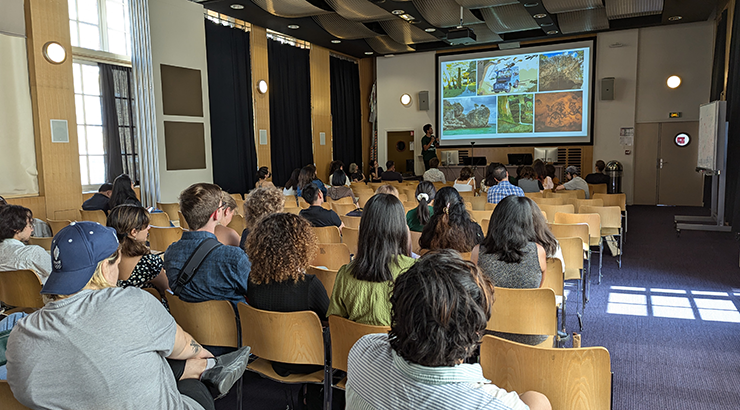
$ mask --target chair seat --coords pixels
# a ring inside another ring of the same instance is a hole
[[[618,228],[601,228],[601,236],[620,235],[620,229]]]
[[[553,335],[549,335],[543,342],[535,346],[540,347],[545,347],[549,348],[554,347],[554,337]]]
[[[284,383],[315,383],[319,384],[323,383],[324,377],[324,369],[308,374],[292,374],[286,377],[278,375],[273,369],[271,362],[267,360],[259,358],[248,365],[246,369],[260,374],[268,378]]]
[[[333,387],[339,388],[343,390],[346,390],[347,377],[344,377],[341,381],[334,385]]]

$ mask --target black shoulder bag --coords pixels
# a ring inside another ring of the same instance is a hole
[[[216,248],[222,245],[216,238],[206,238],[196,249],[186,262],[172,290],[175,295],[179,297],[183,288],[192,278],[206,257]]]

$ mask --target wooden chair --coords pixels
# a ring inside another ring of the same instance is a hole
[[[419,204],[417,201],[406,201],[401,203],[403,205],[405,209],[410,209],[417,208]]]
[[[354,216],[340,215],[340,218],[346,227],[355,228],[359,229],[359,226],[361,221],[361,217]]]
[[[227,226],[232,229],[233,229],[240,235],[241,235],[246,226],[245,221],[243,216],[238,214],[234,214],[232,217],[231,221]]]
[[[284,208],[284,212],[293,214],[297,215],[300,215],[300,211],[302,211],[302,209],[298,207],[294,207],[290,208]]]
[[[494,300],[491,317],[486,328],[492,331],[526,335],[548,335],[547,339],[537,346],[546,347],[553,346],[554,338],[557,333],[557,317],[556,300],[554,291],[548,288],[518,289],[502,288],[496,287],[494,291]]]
[[[479,222],[485,219],[490,219],[492,214],[492,211],[488,211],[484,210],[482,211],[468,210],[468,212],[471,218],[477,222]]]
[[[0,272],[0,300],[7,305],[19,308],[24,308],[37,309],[42,308],[44,304],[40,293],[42,286],[37,275],[32,270],[17,270],[15,271]]]
[[[607,410],[611,408],[612,396],[612,377],[609,352],[604,347],[565,348],[561,349],[536,347],[513,342],[489,335],[485,335],[482,340],[480,351],[480,363],[483,369],[483,375],[497,386],[505,390],[518,392],[537,391],[548,397],[553,409],[564,410]]]
[[[150,213],[149,217],[150,221],[150,225],[156,227],[171,227],[171,222],[169,215],[165,212],[159,212],[155,213]]]
[[[284,209],[293,208],[297,208],[298,204],[296,196],[292,195],[284,195]]]
[[[309,208],[310,205],[301,197],[298,197],[298,205],[301,209],[305,209]]]
[[[622,193],[617,194],[595,193],[594,195],[594,199],[602,199],[603,203],[603,206],[619,206],[623,215],[624,219],[624,231],[627,232],[628,230],[628,220],[626,206],[626,194]],[[626,234],[624,239],[626,242]]]
[[[546,215],[547,221],[551,223],[554,221],[554,215],[557,213],[574,213],[574,209],[573,205],[569,204],[565,205],[559,205],[537,204],[540,208]]]
[[[588,278],[584,273],[584,260],[583,243],[581,237],[569,237],[565,238],[558,238],[565,264],[565,271],[563,276],[563,280],[576,280],[578,284],[577,288],[581,291],[581,308],[580,312],[576,309],[577,316],[579,323],[579,327],[582,331],[583,325],[583,316],[585,312],[585,306],[587,301],[586,294],[587,283]],[[563,306],[563,316],[565,313],[565,306]]]
[[[390,326],[377,326],[358,323],[332,314],[328,319],[331,339],[332,369],[347,372],[348,368],[348,355],[350,350],[359,339],[364,336],[369,334],[386,333],[390,330]],[[334,386],[344,390],[346,382],[346,377]]]
[[[241,193],[233,193],[229,195],[237,201],[237,203],[240,201],[244,202],[243,201],[244,199]]]
[[[4,403],[2,406],[3,410],[32,410],[27,407],[23,406],[14,396],[6,380],[0,380],[0,403]]]
[[[622,225],[621,220],[622,216],[620,208],[617,206],[605,206],[601,207],[595,206],[583,206],[582,209],[585,213],[599,213],[601,220],[601,235],[604,241],[609,240],[609,237],[619,236],[620,239],[618,249],[618,266],[621,270],[621,259],[623,247],[622,235]]]
[[[165,203],[157,202],[156,204],[157,208],[163,211],[169,215],[171,220],[174,220],[180,221],[179,212],[180,210],[179,203]],[[176,219],[172,219],[172,217],[178,218]]]
[[[46,250],[46,251],[50,251],[51,249],[51,242],[52,244],[53,237],[30,237],[28,241],[29,245],[36,245],[40,246]]]
[[[576,199],[575,201],[574,199],[575,208],[575,212],[578,213],[581,211],[579,211],[581,206],[603,206],[603,201],[600,199]]]
[[[177,227],[164,228],[162,227],[151,227],[149,234],[150,249],[157,251],[166,251],[169,245],[180,240],[183,232],[183,228]]]
[[[435,190],[437,191],[442,188],[449,185],[446,184],[448,183],[437,182],[433,182],[434,187],[435,185]],[[453,182],[454,184],[454,181]]]
[[[167,292],[166,297],[171,313],[177,323],[196,340],[202,345],[232,347],[236,348],[240,347],[238,333],[238,320],[234,312],[232,303],[225,300],[213,300],[195,303],[185,302],[173,294]]]
[[[565,189],[567,190],[562,190],[554,192],[550,191],[546,196],[551,198],[561,196],[570,197],[574,197],[578,199],[585,199],[586,192],[579,189],[569,190]]]
[[[471,261],[472,253],[473,252],[458,252],[460,256],[463,260],[470,261]]]
[[[541,287],[552,289],[555,294],[556,302],[556,306],[561,310],[561,325],[560,329],[565,333],[565,326],[566,322],[565,307],[564,284],[564,277],[563,266],[561,260],[556,258],[547,258],[546,271]]]
[[[312,227],[315,234],[319,243],[341,243],[341,236],[339,228],[335,226],[328,226],[324,227]]]
[[[356,255],[358,250],[359,232],[359,228],[344,227],[342,233],[342,243],[346,244],[348,247],[351,255]]]
[[[374,192],[370,191],[363,191],[358,194],[359,199],[358,202],[361,208],[364,208],[367,202],[374,194]]]
[[[607,194],[607,184],[588,184],[589,190],[589,196],[590,198],[594,198],[594,194],[598,193],[601,194]]]
[[[337,270],[346,264],[350,262],[350,252],[348,246],[343,243],[319,243],[319,249],[314,259],[310,264],[314,266],[322,266],[332,270]]]
[[[485,210],[489,211],[487,210],[493,211],[495,209],[496,205],[497,204],[489,203],[487,202],[485,205]]]
[[[490,222],[490,219],[483,219],[480,223],[484,236],[487,236]]]
[[[69,220],[62,220],[48,219],[47,217],[47,222],[49,225],[52,231],[52,235],[56,235],[60,230],[69,225],[73,221]]]
[[[333,200],[329,197],[327,197],[327,202],[329,202],[333,204],[347,204],[354,205],[354,199],[351,197],[346,196],[348,197],[343,197],[337,200]]]
[[[357,207],[353,204],[355,203],[348,203],[350,204],[333,202],[331,204],[332,209],[340,216],[343,216],[352,211],[357,209]]]
[[[470,202],[472,206],[472,210],[477,211],[482,211],[486,210],[487,198],[484,196],[479,196],[475,197],[471,197],[465,198],[467,202]]]
[[[399,192],[398,198],[401,202],[405,202],[410,200],[410,198],[404,193]]]
[[[321,207],[327,210],[332,210],[332,204],[327,202],[323,202],[321,205]]]
[[[412,248],[412,252],[418,254],[420,254],[421,250],[421,246],[419,244],[419,240],[421,236],[421,232],[410,231],[410,236]]]
[[[589,229],[589,240],[588,244],[590,253],[590,247],[598,247],[600,253],[603,248],[603,243],[601,239],[601,219],[598,213],[582,213],[576,214],[556,213],[554,221],[555,224],[579,224],[584,223],[588,225]],[[588,300],[588,285],[590,281],[591,268],[589,263],[589,276],[586,280],[586,297]],[[601,277],[601,267],[602,263],[600,257],[599,270],[599,277]]]
[[[464,203],[466,210],[471,211],[473,210],[472,202],[466,201]]]
[[[310,265],[307,270],[307,273],[315,275],[322,283],[326,291],[329,298],[331,298],[331,296],[338,271],[338,269],[326,269],[315,266]]]
[[[188,230],[190,229],[188,224],[181,211],[178,210],[178,217],[180,228]]]
[[[541,192],[525,192],[524,195],[529,198],[531,199],[536,198],[543,198],[543,193]]]
[[[543,205],[563,205],[564,203],[564,199],[562,198],[542,197],[544,198],[533,197],[535,198],[529,198],[531,199],[537,204],[541,207]]]
[[[107,217],[104,211],[100,210],[91,210],[93,211],[80,210],[81,221],[89,221],[96,222],[106,227],[107,221]]]
[[[237,307],[241,322],[242,336],[242,346],[251,346],[251,353],[259,358],[250,363],[247,369],[279,382],[293,384],[303,383],[324,384],[324,399],[323,403],[328,404],[331,400],[331,368],[326,364],[324,338],[325,334],[318,316],[313,311],[285,312],[271,312],[257,309],[240,302]],[[324,369],[308,374],[292,374],[286,377],[280,376],[272,369],[271,361],[286,363],[322,366]]]

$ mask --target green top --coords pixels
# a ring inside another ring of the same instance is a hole
[[[341,267],[337,274],[327,315],[336,315],[359,323],[380,326],[391,326],[391,305],[390,301],[391,291],[391,282],[370,282],[356,279],[349,270],[350,263]],[[390,269],[394,280],[414,264],[415,259],[400,254],[397,259],[397,264],[391,262]]]
[[[431,159],[436,157],[436,148],[434,144],[430,145],[428,149],[423,149],[423,145],[424,146],[430,143],[432,137],[424,136],[421,141],[422,145],[422,149],[423,159],[425,161],[431,160]]]
[[[407,212],[406,217],[407,224],[410,230],[416,232],[422,232],[424,227],[419,221],[417,215],[418,207]],[[433,215],[433,207],[428,205],[430,217]]]

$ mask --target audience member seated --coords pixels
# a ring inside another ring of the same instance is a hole
[[[360,170],[356,163],[351,163],[349,167],[349,169],[350,175],[349,175],[351,182],[367,182],[365,181],[365,177],[363,174]]]
[[[314,183],[321,191],[324,197],[328,196],[327,195],[327,189],[322,181],[317,177],[316,172],[316,166],[310,164],[301,169],[299,175],[297,193],[298,196],[302,196],[302,191],[304,187],[312,183]]]
[[[409,233],[403,218],[404,207],[397,198],[388,194],[376,194],[368,200],[360,223],[358,249],[353,261],[341,267],[337,275],[332,294],[328,315],[335,315],[347,318],[352,321],[371,325],[390,326],[391,318],[390,292],[395,279],[416,261],[410,257],[409,240]]]
[[[34,231],[32,210],[18,205],[6,205],[0,207],[0,272],[28,269],[34,271],[42,284],[45,283],[52,269],[49,253],[40,246],[27,244]]]
[[[516,173],[517,173],[516,177],[510,177],[509,180],[510,183],[515,186],[518,186],[518,181],[521,175],[522,170],[524,167],[524,165],[519,165],[517,168]]]
[[[142,288],[152,286],[157,289],[163,298],[165,294],[165,290],[169,289],[168,280],[163,269],[164,263],[159,255],[152,254],[147,244],[150,226],[149,214],[145,208],[127,204],[122,204],[111,210],[107,218],[107,225],[115,230],[120,245],[121,259],[118,269],[119,273],[116,285],[125,288],[130,286]]]
[[[0,320],[0,336],[4,336],[8,334],[12,329],[20,320],[29,315],[24,312],[17,312],[9,315]],[[0,380],[7,380],[7,366],[4,364],[0,366]],[[5,363],[6,359],[5,351],[0,349],[0,362]]]
[[[423,177],[423,181],[446,183],[446,178],[443,172],[438,169],[439,163],[439,159],[435,157],[429,160],[429,169],[424,172]]]
[[[315,227],[336,226],[341,229],[345,226],[335,211],[326,209],[321,206],[324,201],[322,191],[314,184],[310,184],[303,189],[302,197],[310,205],[309,208],[301,210],[299,214],[302,217],[306,219]]]
[[[245,225],[245,228],[242,233],[239,247],[245,249],[246,242],[250,231],[256,226],[259,221],[266,216],[274,213],[283,212],[285,201],[284,195],[280,195],[279,189],[272,187],[265,188],[259,188],[252,191],[246,197],[243,205]]]
[[[471,263],[464,261],[453,251],[439,251],[426,255],[396,280],[391,298],[392,310],[391,331],[387,334],[373,334],[362,337],[350,351],[348,359],[348,380],[346,388],[347,408],[352,409],[362,408],[407,410],[426,409],[486,409],[551,410],[549,400],[540,393],[529,391],[519,395],[515,392],[509,392],[492,384],[484,377],[480,364],[465,363],[477,350],[491,314],[493,299],[493,283]]]
[[[16,399],[29,408],[80,409],[108,408],[127,409],[216,409],[208,386],[216,388],[221,398],[240,377],[248,362],[249,348],[245,347],[233,353],[215,358],[176,323],[172,316],[150,295],[138,289],[115,287],[120,259],[115,231],[92,222],[78,222],[62,229],[52,242],[54,268],[42,291],[46,306],[17,323],[11,333],[7,347],[8,383]]]
[[[344,163],[339,160],[335,160],[330,163],[330,165],[329,176],[332,177],[337,170],[341,170],[345,177],[344,183],[340,184],[341,185],[345,185],[349,187],[351,183],[344,170]]]
[[[550,190],[554,188],[554,184],[552,178],[548,174],[547,169],[545,164],[542,160],[538,159],[534,161],[532,166],[536,176],[536,178],[542,186],[542,190]]]
[[[107,216],[109,209],[109,202],[112,192],[113,185],[109,183],[104,183],[106,184],[101,185],[98,192],[88,199],[82,203],[82,210],[100,210],[104,211]]]
[[[181,239],[169,246],[164,255],[164,268],[173,292],[186,302],[198,302],[212,300],[228,300],[234,303],[243,302],[246,294],[251,266],[250,261],[243,250],[232,246],[224,246],[219,243],[214,232],[215,227],[223,220],[224,208],[221,188],[214,184],[198,183],[190,186],[180,194],[179,203],[182,214],[191,230],[183,232]],[[192,256],[202,246],[216,246],[207,255],[189,280],[180,287],[176,285],[183,269]]]
[[[540,192],[544,190],[542,183],[538,179],[533,167],[529,166],[525,166],[522,170],[520,177],[518,181],[518,187],[522,189],[526,193]]]
[[[386,162],[386,171],[382,173],[380,177],[382,181],[394,181],[403,182],[403,178],[401,174],[396,171],[395,165],[394,161],[390,160]]]
[[[301,169],[297,168],[292,171],[290,178],[286,183],[283,189],[283,195],[288,196],[297,196],[298,179]]]
[[[273,182],[267,180],[272,176],[272,175],[267,167],[264,166],[259,168],[257,174],[258,180],[255,184],[255,188],[267,187],[274,186]]]
[[[588,183],[580,177],[580,172],[577,166],[570,165],[565,170],[565,178],[567,182],[563,184],[556,187],[556,191],[563,190],[580,190],[584,191],[586,199],[589,199],[589,190]]]
[[[316,237],[307,221],[299,216],[288,213],[276,213],[263,218],[254,229],[247,242],[246,251],[253,265],[247,297],[249,305],[258,309],[281,312],[314,311],[322,321],[326,321],[329,304],[327,293],[321,281],[313,275],[304,273],[318,250]],[[321,366],[279,363],[273,362],[273,368],[279,375],[286,376],[293,373],[311,373],[321,369]]]
[[[234,246],[240,246],[240,235],[233,229],[228,226],[231,222],[235,213],[237,206],[236,200],[228,193],[222,190],[222,200],[224,204],[224,216],[221,222],[214,229],[214,233],[219,241],[220,242],[225,245]],[[274,188],[274,185],[266,185],[273,188]]]
[[[481,184],[480,191],[482,196],[487,195],[488,189],[493,186],[494,186],[498,183],[493,176],[493,171],[497,166],[503,164],[492,162],[486,168],[486,175]]]
[[[590,174],[586,175],[585,181],[589,184],[607,184],[610,180],[609,176],[608,176],[603,173],[606,165],[603,160],[596,160],[595,167],[597,172]]]
[[[409,210],[406,214],[406,220],[409,230],[416,232],[421,232],[430,219],[433,214],[433,208],[432,204],[435,198],[436,190],[432,182],[422,181],[417,186],[415,193],[415,198],[419,204],[416,208]],[[433,158],[430,162],[434,161]]]
[[[436,193],[433,208],[433,214],[428,222],[423,228],[419,243],[422,249],[430,250],[443,249],[453,249],[459,252],[471,252],[474,246],[481,243],[483,239],[483,234],[480,225],[471,220],[470,216],[465,207],[462,197],[453,187],[443,187]]]
[[[493,176],[497,182],[497,184],[488,189],[487,196],[487,202],[495,204],[499,203],[504,198],[510,195],[520,196],[520,197],[524,196],[523,190],[519,187],[512,185],[509,181],[509,176],[506,167],[502,165],[497,165],[493,171]]]
[[[494,210],[489,225],[488,233],[482,244],[474,249],[471,259],[476,262],[483,273],[487,275],[496,286],[507,288],[539,288],[543,283],[546,270],[546,252],[543,246],[537,243],[533,220],[532,202],[529,198],[510,196],[503,199]],[[530,335],[516,335],[501,333],[494,334],[521,343],[536,345],[545,340],[548,336]]]
[[[556,186],[560,185],[560,180],[555,176],[556,170],[554,165],[552,164],[546,164],[546,169],[547,175],[551,180],[552,181],[554,186]]]
[[[109,201],[109,209],[112,209],[121,204],[130,204],[138,206],[143,206],[135,194],[133,182],[127,174],[121,174],[114,180],[112,192]]]
[[[397,188],[389,184],[385,184],[380,186],[376,189],[375,194],[380,194],[380,193],[393,195],[394,196],[398,198],[399,197],[399,193]]]
[[[33,237],[49,237],[53,236],[50,226],[46,222],[34,217],[33,220]],[[8,205],[7,201],[0,195],[0,207]]]
[[[331,176],[331,182],[332,186],[328,190],[328,197],[335,201],[345,197],[348,197],[352,199],[353,203],[357,203],[356,202],[353,191],[343,183],[348,180],[345,174],[341,169],[337,169]]]
[[[454,181],[453,187],[459,191],[457,192],[474,192],[476,187],[475,180],[471,167],[463,167],[460,172],[459,178]]]
[[[380,182],[381,180],[381,176],[384,172],[382,167],[380,167],[376,159],[371,162],[370,172],[369,173],[370,178],[370,182]]]

